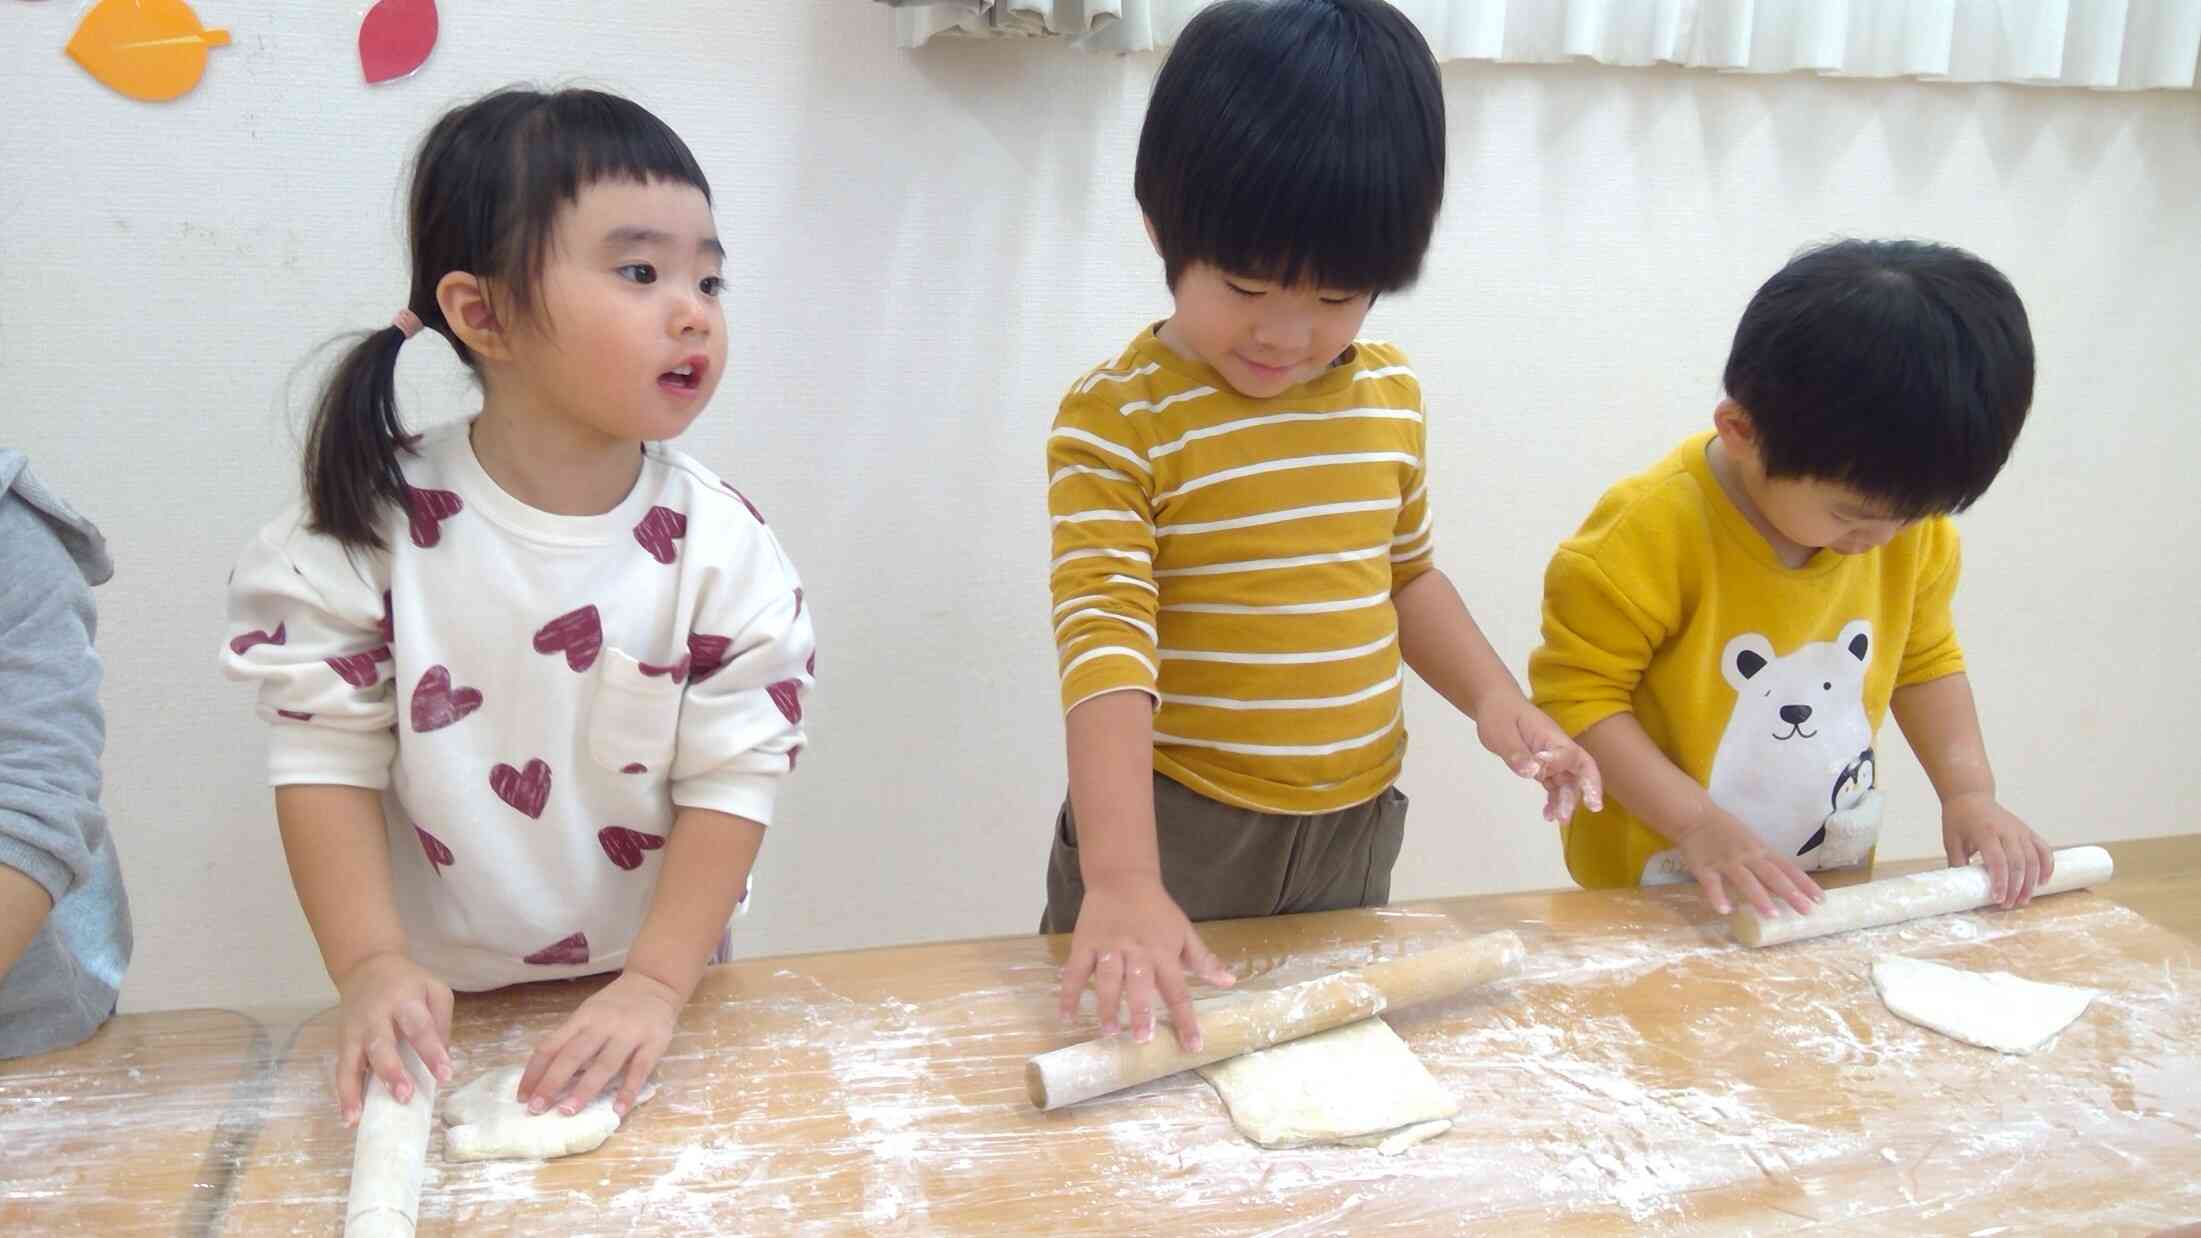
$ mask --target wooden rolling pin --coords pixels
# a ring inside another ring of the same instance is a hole
[[[1739,906],[1731,915],[1733,937],[1747,946],[1761,947],[1985,907],[1995,902],[1989,891],[1990,880],[1985,868],[1968,864],[1827,891],[1825,900],[1806,916],[1789,912],[1770,918],[1763,917],[1751,906]],[[2053,875],[2034,890],[2035,898],[2085,887],[2110,878],[2114,869],[2110,855],[2097,845],[2056,850]]]
[[[1447,947],[1375,963],[1271,991],[1242,994],[1199,1009],[1204,1044],[1201,1052],[1182,1051],[1166,1018],[1158,1021],[1153,1039],[1140,1045],[1127,1036],[1092,1040],[1029,1058],[1027,1088],[1034,1107],[1049,1110],[1363,1019],[1385,1011],[1449,995],[1509,974],[1519,967],[1525,950],[1514,933],[1502,930]]]
[[[414,1082],[411,1101],[400,1105],[379,1076],[370,1076],[357,1129],[344,1238],[414,1238],[438,1083],[408,1045],[399,1045],[399,1056]]]

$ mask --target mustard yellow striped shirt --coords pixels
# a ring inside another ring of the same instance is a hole
[[[1368,801],[1396,780],[1406,747],[1395,593],[1434,565],[1421,388],[1399,349],[1362,341],[1326,373],[1274,398],[1256,401],[1234,392],[1212,368],[1167,349],[1149,328],[1113,361],[1086,374],[1065,396],[1048,442],[1054,618],[1064,710],[1113,690],[1143,690],[1157,699],[1155,770],[1220,802],[1276,813],[1325,813]]]

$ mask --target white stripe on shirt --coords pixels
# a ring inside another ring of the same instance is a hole
[[[1357,550],[1292,557],[1219,563],[1192,567],[1157,570],[1153,574],[1157,579],[1274,570],[1367,560],[1386,554],[1390,548],[1387,544]]]
[[[1115,600],[1107,595],[1081,595],[1066,600],[1056,605],[1052,613],[1059,616],[1065,609],[1086,603],[1105,603]]]
[[[1131,522],[1143,525],[1149,523],[1143,514],[1127,510],[1115,510],[1097,509],[1060,516],[1052,517],[1052,525],[1058,527],[1067,524],[1077,524],[1101,522]]]
[[[1421,538],[1430,532],[1433,522],[1433,511],[1425,511],[1425,516],[1419,527],[1409,533],[1394,536],[1391,543],[1394,548],[1401,547]]]
[[[1221,483],[1279,471],[1358,464],[1393,462],[1418,466],[1420,457],[1400,452],[1366,452],[1282,458],[1219,471],[1191,480],[1172,490],[1156,496],[1154,502],[1159,504],[1191,492]]]
[[[1236,518],[1206,522],[1192,522],[1156,526],[1157,537],[1211,533],[1334,515],[1379,511],[1397,511],[1399,504],[1391,499],[1331,503],[1255,514]]]
[[[1159,362],[1150,362],[1128,371],[1099,370],[1088,376],[1077,388],[1078,394],[1087,394],[1101,382],[1123,382],[1132,380],[1154,372],[1159,368]]]
[[[1357,371],[1353,376],[1354,382],[1384,378],[1401,375],[1418,380],[1414,372],[1409,366],[1401,364],[1375,369]]]
[[[1139,412],[1158,413],[1177,403],[1216,394],[1216,388],[1202,386],[1174,394],[1156,402],[1136,401],[1124,404],[1117,410],[1126,417]]]
[[[1163,704],[1245,711],[1252,710],[1295,710],[1345,707],[1384,695],[1402,684],[1404,675],[1401,671],[1370,687],[1347,695],[1319,698],[1287,699],[1243,699],[1162,693]]]
[[[1066,628],[1081,618],[1096,617],[1127,625],[1141,632],[1151,643],[1159,640],[1153,626],[1134,617],[1098,608],[1086,608],[1064,617],[1054,628],[1054,637],[1059,643]]]
[[[1421,415],[1415,411],[1375,407],[1365,407],[1332,412],[1289,412],[1239,420],[1190,431],[1169,442],[1148,449],[1149,460],[1176,453],[1190,443],[1268,425],[1361,419],[1422,421]]]
[[[1099,436],[1073,427],[1058,427],[1052,433],[1050,438],[1065,438],[1084,443],[1112,456],[1123,460],[1142,472],[1151,475],[1151,468],[1145,460],[1122,446]]]
[[[1108,656],[1119,656],[1128,657],[1136,661],[1147,670],[1150,676],[1158,677],[1158,672],[1154,664],[1138,651],[1128,647],[1116,646],[1106,646],[1087,651],[1072,660],[1061,669],[1060,676],[1065,679],[1080,666],[1089,661]]]
[[[1093,466],[1071,465],[1057,470],[1050,478],[1049,483],[1050,487],[1072,476],[1088,475],[1110,480],[1133,484],[1133,478],[1116,470]]]
[[[1391,633],[1370,643],[1348,649],[1285,653],[1241,653],[1226,651],[1206,651],[1161,649],[1156,652],[1164,660],[1192,661],[1246,665],[1300,665],[1348,661],[1379,652],[1395,643],[1397,634]]]

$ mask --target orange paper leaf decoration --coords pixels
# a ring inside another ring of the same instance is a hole
[[[206,30],[185,0],[102,0],[87,12],[66,48],[67,54],[102,83],[129,97],[150,102],[173,100],[192,89],[203,75],[209,48],[230,43],[227,30]]]

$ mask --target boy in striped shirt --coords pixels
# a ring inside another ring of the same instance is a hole
[[[1175,312],[1067,393],[1049,439],[1052,588],[1071,783],[1051,853],[1044,932],[1074,932],[1060,995],[1065,1019],[1090,981],[1104,1030],[1150,1039],[1158,995],[1187,1049],[1200,1041],[1184,974],[1226,986],[1231,980],[1191,922],[1383,904],[1401,844],[1406,801],[1394,786],[1407,745],[1400,698],[1405,665],[1476,722],[1483,745],[1547,791],[1547,818],[1602,800],[1594,762],[1526,698],[1434,561],[1421,388],[1400,349],[1354,339],[1376,295],[1408,286],[1417,275],[1443,195],[1444,113],[1437,66],[1415,26],[1382,0],[1225,0],[1188,23],[1155,83],[1137,153],[1136,192],[1175,301]]]

